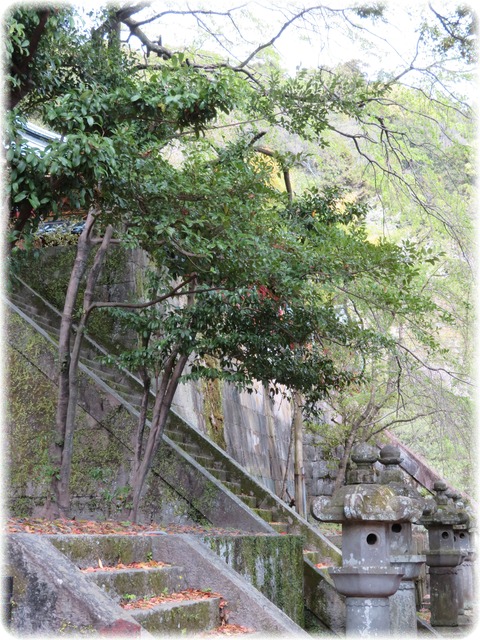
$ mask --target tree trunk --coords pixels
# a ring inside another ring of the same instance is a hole
[[[95,288],[103,266],[105,258],[113,233],[113,228],[109,225],[106,230],[102,243],[96,254],[94,262],[88,276],[85,290],[82,316],[77,326],[77,330],[74,344],[70,358],[69,375],[69,395],[67,413],[65,423],[65,434],[61,462],[59,484],[61,488],[62,500],[59,506],[62,513],[68,513],[70,505],[70,494],[69,487],[71,472],[71,465],[73,450],[73,440],[77,410],[78,390],[78,368],[82,342],[91,309],[91,305]]]
[[[59,357],[58,394],[54,439],[50,449],[50,459],[52,467],[51,492],[42,511],[43,515],[50,518],[65,516],[68,509],[68,488],[61,480],[61,467],[66,434],[66,426],[70,392],[70,344],[74,309],[81,281],[85,273],[91,247],[90,236],[98,211],[92,208],[88,213],[85,227],[79,238],[75,262],[71,274],[65,300],[60,329],[58,359]]]
[[[306,500],[304,476],[303,441],[303,423],[302,408],[303,402],[301,394],[295,391],[293,396],[294,404],[294,414],[293,418],[294,432],[294,474],[295,496],[295,504],[297,512],[304,518],[306,515]]]
[[[345,443],[344,452],[338,468],[333,490],[334,492],[341,487],[342,487],[345,482],[346,472],[348,462],[358,429],[358,425],[357,428],[353,427],[348,435],[347,439]]]
[[[129,518],[132,522],[137,522],[140,502],[145,481],[161,442],[164,429],[175,393],[181,376],[188,360],[188,356],[184,355],[178,356],[178,350],[174,350],[169,359],[163,373],[161,385],[156,395],[149,435],[141,463],[138,465],[132,485],[132,506]]]

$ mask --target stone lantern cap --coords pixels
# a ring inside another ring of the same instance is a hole
[[[414,487],[406,483],[404,474],[400,466],[402,458],[400,449],[394,445],[386,445],[380,450],[379,461],[383,467],[379,475],[379,483],[388,485],[399,495],[403,495],[408,497],[413,501],[417,502],[418,509],[424,512],[426,505],[426,501]]]
[[[433,488],[436,494],[434,501],[429,501],[429,507],[424,512],[420,522],[425,528],[448,526],[468,525],[469,521],[469,515],[463,505],[459,506],[447,495],[448,491],[447,484],[443,481],[436,481]]]
[[[315,500],[312,507],[313,516],[318,520],[341,523],[346,521],[409,522],[416,521],[421,517],[423,510],[422,504],[417,501],[413,501],[410,497],[398,494],[392,487],[385,485],[365,484],[367,485],[346,485],[333,494],[332,498],[320,497]]]
[[[378,460],[378,455],[375,449],[366,443],[361,443],[354,448],[351,457],[352,461],[356,463],[356,468],[347,478],[349,483],[335,492],[331,498],[321,497],[314,500],[312,507],[312,514],[317,520],[341,523],[358,521],[379,522],[410,522],[418,520],[423,512],[423,501],[413,499],[409,492],[404,490],[404,485],[388,484],[376,484],[375,479],[373,465]],[[365,478],[365,482],[357,482],[361,478]]]

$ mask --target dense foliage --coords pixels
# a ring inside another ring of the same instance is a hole
[[[437,346],[436,329],[451,319],[451,310],[442,310],[424,286],[429,266],[437,264],[437,251],[412,238],[398,243],[368,235],[369,208],[364,199],[334,183],[294,195],[288,182],[290,168],[303,157],[282,148],[278,154],[257,144],[266,132],[254,123],[260,122],[270,130],[300,137],[324,149],[339,117],[345,119],[359,131],[348,136],[362,156],[361,143],[372,141],[370,130],[378,134],[386,175],[396,175],[407,193],[415,189],[395,142],[397,137],[381,109],[391,103],[393,81],[367,81],[363,74],[326,71],[302,71],[291,79],[275,70],[266,84],[244,66],[193,64],[187,54],[148,45],[160,57],[145,65],[138,54],[121,46],[118,34],[122,21],[135,33],[128,8],[106,10],[88,31],[71,8],[56,9],[16,8],[7,18],[10,103],[7,154],[10,169],[11,239],[14,254],[21,245],[28,248],[41,217],[66,211],[94,212],[78,245],[92,247],[92,229],[110,232],[126,247],[146,250],[153,268],[147,297],[113,311],[138,334],[138,348],[124,353],[119,360],[141,374],[147,393],[152,379],[160,379],[147,452],[142,460],[144,425],[140,425],[138,451],[133,478],[137,499],[160,437],[176,385],[188,364],[188,376],[221,377],[247,388],[257,379],[276,392],[295,389],[303,393],[308,408],[315,409],[319,400],[369,378],[372,362],[388,361],[398,367],[393,379],[399,380],[400,357],[417,349],[423,361]],[[30,149],[23,134],[26,121],[33,119],[59,134],[43,151]],[[237,114],[245,122],[226,137],[210,131],[216,126],[234,124]],[[288,188],[279,189],[271,168],[277,167]],[[392,170],[391,153],[401,165]],[[275,158],[279,164],[263,161],[265,155]],[[84,321],[98,305],[86,308]],[[358,15],[377,16],[366,8]]]

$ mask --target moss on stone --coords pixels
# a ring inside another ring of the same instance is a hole
[[[298,624],[303,627],[304,619],[303,586],[303,538],[299,536],[247,536],[206,536],[203,541],[236,571],[246,578],[249,582]]]
[[[213,442],[214,442],[224,450],[226,450],[226,444],[224,430],[224,419],[222,401],[222,388],[220,380],[202,380],[203,404],[203,410],[206,424],[207,434]]]
[[[63,309],[69,279],[76,252],[76,246],[57,246],[23,255],[20,263],[16,265],[16,273],[51,304],[59,310]],[[96,288],[99,299],[109,300],[114,299],[115,290],[126,280],[126,271],[128,263],[127,250],[120,247],[112,247],[107,254],[106,260]],[[122,334],[114,318],[104,310],[96,310],[90,317],[87,329],[87,333],[114,353],[118,352],[118,340]],[[85,282],[85,277],[79,292],[74,313],[74,319],[80,318]],[[95,251],[91,252],[87,269],[93,262]]]
[[[7,413],[9,446],[8,487],[9,507],[12,515],[22,517],[31,516],[34,508],[43,505],[48,492],[52,470],[49,460],[48,451],[54,431],[57,396],[57,387],[54,381],[56,374],[56,347],[15,313],[8,314],[8,342],[7,349],[9,380]],[[109,401],[105,392],[96,386],[86,374],[80,374],[82,393],[88,392],[96,402],[107,409],[100,423],[78,406],[74,441],[70,487],[72,498],[72,512],[88,516],[118,517],[128,506],[128,494],[129,462],[132,456],[129,446],[137,420],[122,406],[113,404],[109,410]],[[152,520],[162,520],[162,509],[175,516],[171,519],[191,522],[202,522],[202,516],[189,501],[184,499],[153,472],[149,477],[141,510]],[[208,491],[205,499],[212,499]]]

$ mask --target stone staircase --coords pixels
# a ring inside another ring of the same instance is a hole
[[[273,634],[280,637],[308,637],[303,630],[193,536],[178,534],[163,535],[158,531],[142,535],[12,534],[7,537],[6,571],[13,577],[13,598],[15,605],[10,627],[17,633],[70,633],[110,635],[134,635],[147,638],[189,634],[204,637],[219,631],[231,635],[230,629],[241,630],[243,635]]]
[[[336,591],[326,569],[317,569],[316,564],[341,565],[341,552],[330,540],[265,487],[260,484],[233,459],[228,454],[172,411],[164,435],[165,445],[172,449],[191,465],[195,471],[219,488],[225,499],[229,499],[228,511],[234,506],[250,514],[247,530],[260,532],[302,535],[305,541],[304,568],[306,609],[315,617],[315,624],[322,628],[341,632],[344,624],[344,600]],[[141,394],[141,382],[127,370],[121,370],[102,363],[100,359],[108,355],[104,348],[86,335],[82,349],[81,368],[115,392],[133,413],[137,416]],[[19,279],[15,278],[15,287],[7,294],[11,304],[28,318],[32,324],[48,334],[54,341],[58,340],[61,313]],[[225,521],[227,509],[220,503],[216,512],[202,513],[215,526],[235,526]],[[173,487],[177,486],[177,467],[167,465],[161,477]]]
[[[159,567],[136,568],[127,565],[140,564],[147,565],[152,555],[151,550],[143,557],[138,552],[126,558],[124,553],[120,552],[115,559],[111,557],[109,562],[93,559],[90,553],[80,554],[74,540],[60,542],[63,551],[82,571],[87,579],[94,583],[108,595],[113,601],[126,610],[145,629],[153,634],[169,635],[173,633],[198,633],[202,631],[212,631],[222,624],[220,604],[224,601],[220,595],[202,598],[198,597],[198,589],[193,589],[187,578],[187,572],[183,566],[169,564]],[[115,548],[115,538],[107,537],[101,544],[102,549]],[[156,597],[170,597],[170,601],[152,604],[146,608],[149,599]],[[203,584],[204,593],[208,596],[208,586]],[[143,608],[135,606],[143,603]]]

